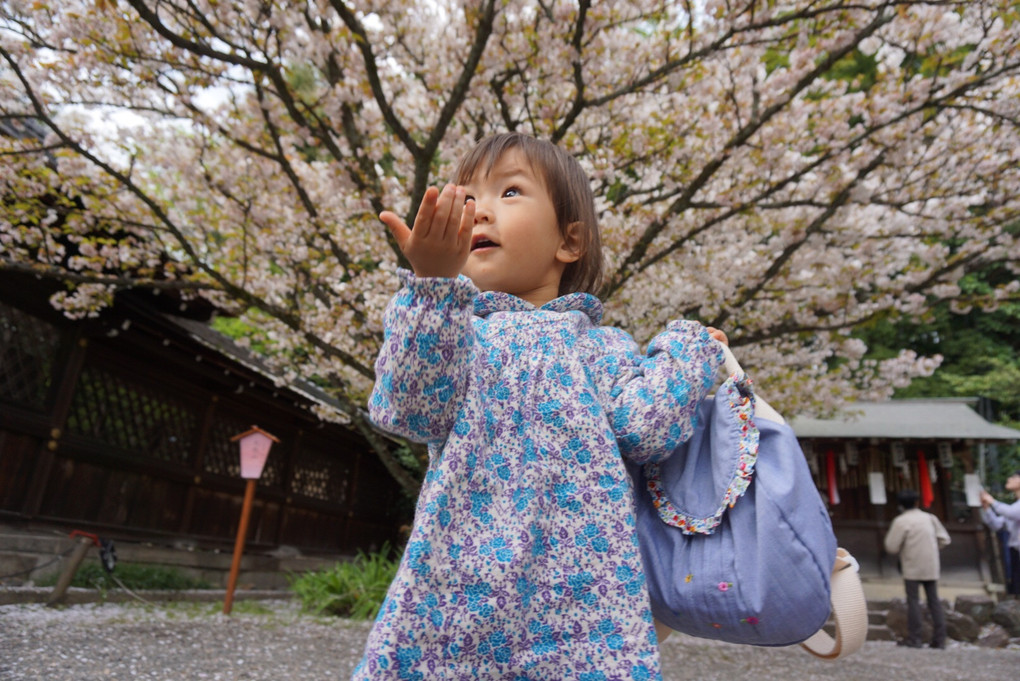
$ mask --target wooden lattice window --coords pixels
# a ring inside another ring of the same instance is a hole
[[[350,473],[348,464],[319,450],[303,447],[296,456],[290,482],[290,491],[293,493],[337,504],[343,504],[346,499]]]
[[[213,422],[203,461],[203,470],[210,473],[232,477],[240,477],[240,455],[238,442],[231,442],[231,437],[247,431],[253,424],[249,421],[244,421],[237,417],[226,415],[218,415]],[[278,487],[282,485],[283,462],[287,445],[284,434],[279,433],[283,442],[272,447],[259,481],[261,486]],[[269,428],[271,433],[275,429]]]
[[[200,414],[194,412],[189,403],[163,391],[94,366],[85,366],[76,387],[67,424],[69,432],[89,438],[139,457],[186,465],[194,452]]]
[[[42,320],[0,303],[0,400],[38,410],[43,410],[53,381],[55,360],[60,338],[58,330]]]

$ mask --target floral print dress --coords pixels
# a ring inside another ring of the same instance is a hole
[[[660,460],[691,435],[696,407],[713,385],[723,352],[700,323],[672,321],[642,355],[631,337],[617,328],[601,326],[602,305],[593,295],[576,293],[558,298],[539,308],[504,292],[479,293],[469,279],[419,278],[402,270],[404,285],[386,309],[384,346],[377,361],[377,382],[370,400],[370,415],[379,428],[429,445],[430,463],[418,500],[414,526],[400,566],[366,644],[365,655],[352,677],[357,680],[433,680],[592,681],[660,679],[658,652],[635,530],[630,481],[620,454],[639,462]]]

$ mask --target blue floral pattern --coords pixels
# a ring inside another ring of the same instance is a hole
[[[468,279],[422,279],[401,271],[404,285],[385,312],[386,341],[377,361],[377,382],[369,403],[372,420],[386,431],[429,444],[430,458],[409,543],[353,678],[359,681],[418,679],[529,680],[660,679],[658,652],[635,529],[630,482],[620,454],[639,462],[661,461],[691,435],[697,404],[713,386],[722,351],[700,323],[672,321],[642,355],[631,337],[617,328],[601,326],[602,305],[593,295],[574,293],[539,307],[500,292],[479,293]]]

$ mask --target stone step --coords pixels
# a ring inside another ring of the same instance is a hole
[[[876,599],[870,599],[867,601],[868,611],[887,611],[891,608],[894,601],[889,599],[884,599],[880,600]]]
[[[873,624],[869,624],[867,638],[870,641],[895,641],[895,636],[892,631],[884,624],[879,625]]]
[[[46,571],[46,562],[36,557],[28,555],[10,555],[0,554],[0,585],[25,583],[32,577],[37,577]],[[55,572],[58,568],[59,561],[55,561],[48,566]]]
[[[0,586],[23,586],[59,573],[65,556],[69,555],[80,539],[64,534],[40,532],[17,532],[0,526]],[[127,540],[114,542],[118,563],[129,564],[157,565],[178,570],[191,577],[201,579],[215,586],[225,586],[232,561],[232,551],[199,548],[186,542],[170,546]],[[246,550],[241,561],[239,586],[273,590],[288,588],[289,575],[330,568],[339,561],[350,560],[351,556],[306,556],[297,551],[282,547],[271,554]],[[83,564],[99,562],[99,548],[90,547]]]
[[[868,611],[868,627],[867,640],[881,640],[886,641],[895,640],[894,633],[885,625],[885,612]],[[830,636],[834,636],[835,628],[834,622],[830,620],[823,628]]]
[[[93,589],[86,589],[71,587],[59,602],[63,605],[95,603],[166,602],[184,601],[191,602],[222,602],[225,598],[225,590],[196,590],[180,591],[148,590],[138,593],[121,589],[111,589],[103,592]],[[0,588],[0,605],[36,603],[46,603],[52,595],[53,588],[29,587]],[[297,597],[293,592],[281,590],[237,590],[234,594],[234,601],[249,600],[289,600]]]
[[[42,576],[59,571],[61,558],[74,548],[74,540],[62,535],[44,535],[0,533],[0,585],[17,585]]]
[[[65,535],[55,535],[51,536],[39,534],[5,533],[0,533],[0,553],[9,554],[34,554],[53,555],[60,554],[73,544],[74,540]]]

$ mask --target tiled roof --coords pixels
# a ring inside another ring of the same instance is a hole
[[[933,399],[894,400],[886,402],[863,402],[850,405],[836,418],[828,419],[801,417],[791,418],[791,425],[799,438],[848,438],[929,439],[957,439],[1011,441],[1020,440],[1020,431],[989,422],[977,413],[970,405],[974,399],[943,398]]]

